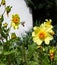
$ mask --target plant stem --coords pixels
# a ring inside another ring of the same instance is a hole
[[[11,65],[10,55],[8,55],[8,65]]]
[[[26,50],[23,44],[22,47],[22,56],[23,54],[22,58],[23,56],[23,61],[24,65],[28,65],[27,62],[27,57]]]
[[[40,49],[39,48],[38,53],[39,59],[38,57],[39,61],[39,64],[37,65],[43,65],[42,59],[43,61],[42,57],[43,53],[42,55],[42,49]]]

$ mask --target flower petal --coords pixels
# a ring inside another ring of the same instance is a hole
[[[52,37],[54,36],[48,35],[48,37],[46,37],[44,41],[45,41],[45,44],[49,45],[50,41],[54,38]]]
[[[43,41],[36,37],[34,39],[33,37],[33,41],[38,45],[41,45]]]
[[[36,44],[39,45],[41,45],[43,41],[39,39],[38,39]]]
[[[32,32],[32,36],[35,36],[35,32]]]

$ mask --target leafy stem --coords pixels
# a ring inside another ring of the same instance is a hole
[[[25,45],[23,43],[22,48],[22,53],[23,61],[24,65],[28,65],[27,62],[27,57]]]

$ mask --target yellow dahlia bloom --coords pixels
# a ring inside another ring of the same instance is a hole
[[[11,19],[12,23],[11,21],[11,27],[12,25],[14,29],[18,29],[18,27],[20,23],[20,18],[18,14],[14,14],[16,15],[12,15],[12,21]]]
[[[44,40],[45,44],[47,44],[47,46],[50,42],[51,39],[52,41],[53,37],[50,33],[49,35],[48,31],[44,28],[46,27],[36,27],[35,25],[34,30],[32,33],[33,40],[37,45],[41,45]]]

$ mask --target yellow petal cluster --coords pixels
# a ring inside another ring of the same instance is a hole
[[[11,25],[14,29],[18,29],[18,27],[20,23],[20,18],[18,14],[14,14],[13,13],[12,18],[11,22],[12,20]]]
[[[47,21],[40,25],[40,26],[45,28],[47,32],[48,32],[53,35],[54,33],[53,29],[52,31],[53,27],[51,23],[52,21],[50,18],[49,20],[47,19],[44,20]]]
[[[37,45],[41,45],[44,40],[45,44],[47,44],[47,45],[51,42],[49,41],[53,39],[53,35],[51,33],[55,32],[51,29],[53,29],[53,26],[51,24],[51,20],[47,20],[46,22],[42,23],[39,27],[35,26],[33,29],[34,31],[32,33],[33,40]]]

